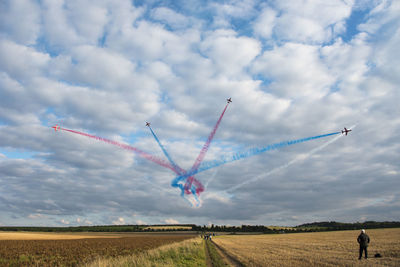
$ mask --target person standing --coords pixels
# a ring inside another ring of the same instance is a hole
[[[370,242],[370,239],[368,235],[366,234],[364,229],[362,229],[360,234],[357,239],[357,243],[358,242],[360,246],[359,253],[359,260],[361,260],[363,252],[364,251],[365,258],[367,259],[368,255],[367,250],[367,248]]]

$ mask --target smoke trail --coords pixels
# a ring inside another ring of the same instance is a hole
[[[274,144],[259,148],[253,148],[248,150],[244,152],[240,152],[228,157],[223,157],[219,160],[209,161],[211,162],[205,162],[196,170],[190,172],[185,175],[180,176],[175,178],[175,180],[181,180],[186,178],[186,177],[194,175],[200,172],[202,172],[212,168],[220,166],[224,164],[243,159],[263,153],[271,150],[275,150],[284,147],[313,140],[330,136],[342,133],[340,131],[332,133],[321,135],[304,138],[295,140],[287,141],[282,142]]]
[[[164,154],[167,158],[173,167],[174,167],[175,171],[178,175],[182,175],[186,174],[186,171],[178,166],[172,159],[169,154],[164,147],[155,133],[150,126],[148,126],[153,136],[157,142],[159,146],[162,150]],[[204,191],[204,187],[198,180],[193,177],[193,183],[195,184],[196,190],[195,192],[198,194]],[[181,185],[179,185],[182,191],[182,197],[184,193],[185,192],[183,186]],[[193,194],[193,189],[192,192]],[[188,195],[190,192],[189,190],[189,192]]]
[[[182,197],[186,192],[186,194],[195,193],[199,195],[200,193],[204,191],[204,189],[203,185],[196,180],[192,175],[186,176],[188,175],[181,175],[176,178],[171,182],[171,186],[175,187],[179,187],[182,191]],[[229,102],[228,102],[220,116],[217,122],[205,143],[203,147],[193,165],[191,169],[192,170],[197,170],[199,166],[203,160],[205,155],[216,132],[224,114],[229,104]],[[186,179],[186,183],[183,187],[179,182]],[[195,192],[192,186],[192,183],[194,183],[196,188]],[[188,190],[191,189],[191,191]]]
[[[157,142],[159,146],[170,163],[173,167],[176,173],[180,175],[186,173],[185,170],[181,169],[173,160],[168,153],[164,147],[161,143],[159,139],[152,129],[151,126],[148,126],[153,136]]]
[[[205,156],[213,139],[222,119],[227,108],[229,104],[229,102],[228,102],[225,107],[218,120],[212,131],[209,136],[204,145],[193,165],[190,171],[190,172],[194,172],[197,171]],[[189,188],[191,188],[194,178],[195,177],[191,176],[186,180],[186,182],[184,187],[187,194]],[[201,191],[197,188],[195,192],[199,194],[201,192],[204,191],[204,187]],[[200,191],[200,192],[198,192],[196,191]]]
[[[305,155],[302,155],[298,156],[289,162],[266,173],[261,174],[251,179],[245,181],[237,185],[231,187],[222,191],[227,193],[236,190],[241,187],[245,185],[267,177],[282,170],[299,161],[304,160],[312,155],[317,152],[321,150],[330,144],[342,137],[342,135],[339,135],[334,138],[316,148],[315,148]]]
[[[119,147],[124,149],[129,150],[134,152],[140,156],[161,166],[165,167],[172,170],[173,171],[175,171],[174,167],[170,164],[167,162],[141,150],[137,148],[124,144],[111,140],[93,135],[92,135],[85,133],[60,127],[59,130],[61,130],[77,134],[108,143]]]
[[[218,174],[218,169],[215,169],[215,170],[212,174],[211,176],[207,181],[204,186],[206,188],[208,188],[209,184],[215,179],[217,172]]]

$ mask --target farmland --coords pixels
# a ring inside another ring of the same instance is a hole
[[[353,266],[400,266],[400,229],[384,229],[366,230],[371,239],[371,243],[369,249],[369,259],[358,261],[358,245],[356,241],[359,231],[346,231],[330,232],[308,233],[285,234],[263,235],[228,235],[215,237],[213,241],[228,254],[247,266]],[[379,252],[383,257],[381,258],[373,258],[374,254]]]
[[[0,232],[0,266],[121,266],[210,266],[226,266],[225,261],[228,266],[400,266],[400,228],[389,229],[370,229],[366,231],[372,239],[369,249],[369,259],[358,261],[358,245],[356,241],[359,231],[350,230],[346,231],[279,234],[237,234],[215,236],[212,242],[203,240],[192,233],[105,233],[66,233]],[[383,258],[373,258],[375,253],[380,253]]]
[[[0,266],[22,266],[20,265],[57,266],[63,265],[72,266],[92,261],[99,257],[105,258],[136,254],[148,250],[164,245],[185,240],[193,237],[193,235],[162,234],[95,234],[91,233],[71,234],[54,234],[22,233],[0,233]]]

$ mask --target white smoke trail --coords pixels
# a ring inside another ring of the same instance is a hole
[[[207,189],[209,184],[215,179],[216,175],[218,172],[218,168],[216,168],[211,176],[211,178],[208,178],[210,179],[206,182],[204,186],[205,190]]]
[[[299,161],[304,160],[312,155],[317,152],[321,150],[330,144],[336,141],[344,135],[342,134],[341,134],[332,139],[327,142],[316,148],[315,148],[308,153],[304,155],[299,156],[287,163],[270,171],[266,173],[261,174],[251,179],[245,181],[239,184],[225,190],[222,192],[228,193],[236,190],[243,186],[248,184],[265,178],[282,170]],[[350,129],[354,129],[357,125],[353,125]]]

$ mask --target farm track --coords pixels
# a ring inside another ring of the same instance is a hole
[[[230,265],[228,266],[241,267],[245,267],[245,265],[243,264],[237,259],[228,253],[228,252],[213,241],[211,241],[214,246],[215,247],[217,251],[221,256],[224,260],[225,261]]]
[[[204,247],[206,258],[206,263],[207,267],[213,267],[212,261],[210,256],[210,252],[205,240],[203,240]]]

